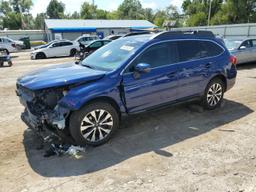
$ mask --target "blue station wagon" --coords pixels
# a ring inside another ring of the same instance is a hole
[[[174,32],[163,32],[156,34],[137,35],[118,39],[101,48],[79,63],[64,64],[43,69],[27,74],[17,80],[17,94],[26,111],[20,116],[27,126],[40,132],[47,129],[63,137],[71,140],[78,145],[99,145],[107,142],[118,128],[121,118],[126,115],[136,114],[172,104],[198,98],[206,109],[212,110],[220,106],[224,93],[234,86],[237,74],[236,65],[236,58],[232,56],[222,42],[215,37],[210,31],[196,31],[186,32],[176,31]]]

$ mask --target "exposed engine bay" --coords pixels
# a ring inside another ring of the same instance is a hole
[[[19,96],[21,104],[24,105],[25,109],[21,116],[22,120],[31,128],[35,130],[40,133],[50,129],[50,131],[55,133],[59,136],[64,136],[59,134],[61,130],[64,130],[66,126],[66,119],[69,114],[69,110],[65,108],[58,105],[58,102],[63,98],[67,91],[67,88],[52,88],[40,90],[33,91],[26,88],[18,84],[17,85],[17,95]]]

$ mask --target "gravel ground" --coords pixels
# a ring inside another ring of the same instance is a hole
[[[18,192],[61,191],[148,191],[191,192],[197,191],[204,192],[256,192],[256,112],[256,65],[250,64],[239,67],[239,72],[237,82],[234,88],[225,95],[224,107],[213,111],[196,112],[187,104],[177,105],[166,109],[131,117],[124,122],[121,128],[110,142],[97,148],[87,148],[85,153],[82,153],[79,159],[69,156],[43,158],[44,150],[38,150],[38,140],[20,119],[20,114],[23,110],[15,93],[16,78],[29,71],[48,65],[73,61],[73,58],[50,59],[31,61],[28,52],[14,54],[13,62],[14,66],[10,68],[0,68],[0,153],[0,191],[6,192],[13,191]]]

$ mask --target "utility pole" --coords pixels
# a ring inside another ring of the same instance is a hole
[[[93,8],[95,12],[93,14],[93,19],[97,18],[96,17],[96,13],[95,4],[95,0],[92,0],[92,2]]]
[[[209,9],[208,18],[208,27],[210,24],[211,14],[211,10],[212,0],[208,0],[210,1]]]

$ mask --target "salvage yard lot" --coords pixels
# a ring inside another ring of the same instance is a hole
[[[210,192],[214,191],[235,192],[256,192],[256,68],[256,64],[249,64],[239,67],[237,82],[234,88],[225,95],[225,102],[223,107],[214,111],[195,112],[188,104],[177,105],[166,109],[131,117],[122,124],[121,128],[109,143],[96,148],[87,148],[79,160],[69,156],[43,158],[44,150],[38,150],[38,141],[34,135],[20,119],[20,114],[23,110],[15,93],[16,78],[27,72],[46,66],[72,61],[75,61],[72,57],[31,61],[28,52],[14,54],[13,62],[14,66],[10,68],[0,68],[0,176],[0,191],[77,191],[174,191],[191,192],[195,191]]]

